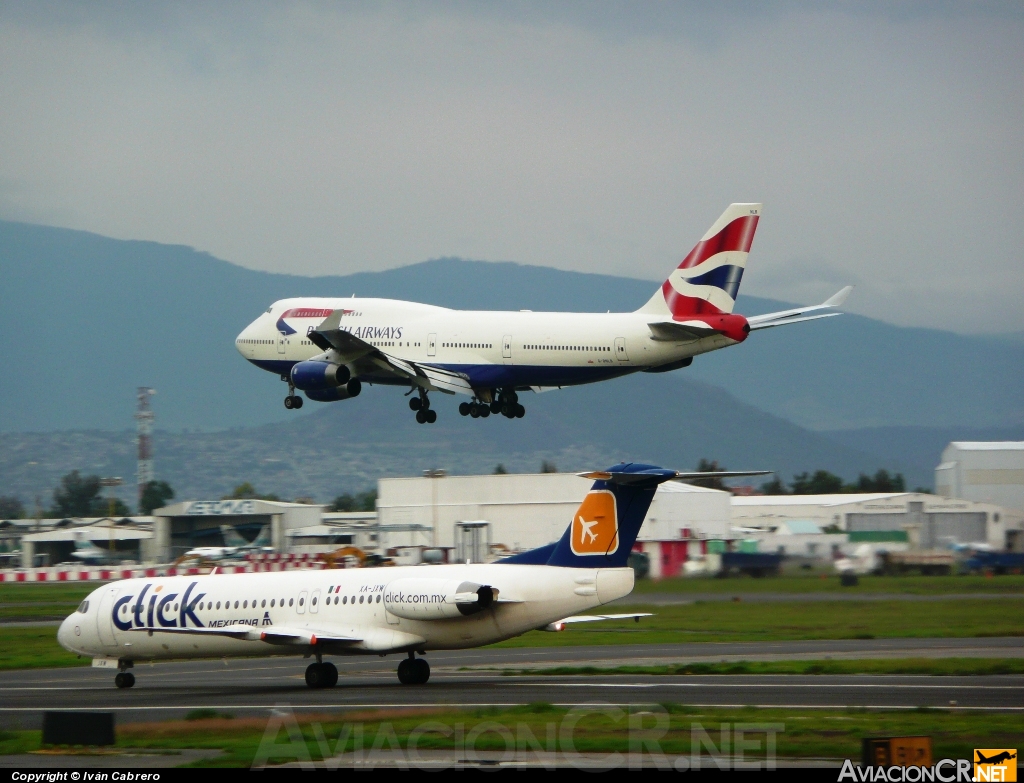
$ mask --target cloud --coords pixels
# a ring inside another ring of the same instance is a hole
[[[1017,6],[871,4],[849,11],[796,2],[753,11],[749,5],[359,4],[4,6],[0,12],[1,182],[0,216],[84,228],[111,236],[190,244],[244,266],[303,274],[350,273],[452,255],[662,279],[730,201],[764,200],[766,205],[743,291],[793,300],[813,299],[840,281],[861,281],[850,309],[894,322],[972,331],[1024,330],[1020,265],[1024,230],[1016,212],[1024,194],[1021,83],[1024,23]]]

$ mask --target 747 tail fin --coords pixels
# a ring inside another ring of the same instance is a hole
[[[637,312],[671,316],[677,318],[704,314],[732,313],[733,308],[763,205],[759,203],[734,203],[727,208],[648,302]]]

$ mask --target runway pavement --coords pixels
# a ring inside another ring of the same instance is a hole
[[[827,708],[863,707],[874,708],[960,707],[999,711],[1024,711],[1024,676],[954,677],[896,676],[643,676],[598,674],[586,676],[503,676],[500,670],[571,664],[615,665],[620,663],[781,658],[861,658],[881,655],[962,657],[970,653],[987,657],[1021,657],[1024,639],[853,640],[764,644],[703,644],[497,649],[428,653],[433,674],[425,686],[401,686],[394,672],[399,658],[333,658],[341,674],[337,688],[314,691],[304,686],[303,673],[307,662],[300,658],[273,658],[162,663],[135,667],[137,685],[129,690],[114,689],[112,671],[89,668],[0,672],[0,726],[39,726],[42,710],[65,709],[116,711],[119,723],[180,718],[193,709],[212,708],[238,715],[267,715],[273,709],[287,706],[299,711],[393,707],[460,707],[509,706],[540,702],[567,705],[595,702],[628,703],[676,702],[699,706],[773,706]]]

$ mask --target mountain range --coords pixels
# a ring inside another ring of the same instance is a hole
[[[353,401],[289,412],[283,408],[284,384],[245,363],[234,349],[234,336],[273,300],[296,295],[381,296],[470,309],[602,311],[635,309],[650,297],[656,282],[505,263],[439,259],[381,272],[314,278],[253,271],[183,246],[118,240],[72,230],[0,221],[0,324],[7,339],[0,343],[6,373],[0,374],[0,492],[28,496],[53,486],[53,478],[66,468],[133,474],[131,425],[136,385],[156,387],[158,471],[192,496],[222,495],[237,478],[290,497],[362,489],[377,476],[405,474],[427,467],[446,467],[457,472],[487,472],[499,461],[514,469],[536,469],[542,456],[572,470],[619,458],[644,458],[689,468],[701,457],[715,458],[731,467],[769,468],[791,473],[825,467],[848,478],[881,467],[902,470],[913,484],[930,484],[932,468],[944,443],[980,432],[1002,439],[1024,431],[1024,345],[1018,336],[977,336],[902,327],[854,315],[756,333],[741,345],[700,357],[687,369],[664,375],[639,375],[595,386],[527,396],[528,417],[516,422],[462,420],[449,399],[438,400],[439,424],[416,426],[398,390],[372,388]],[[786,303],[741,295],[736,310],[750,315],[788,307]]]

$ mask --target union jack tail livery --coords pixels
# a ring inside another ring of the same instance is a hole
[[[734,203],[728,207],[655,294],[638,312],[672,316],[676,320],[704,314],[732,314],[739,287],[763,205],[759,203]]]

